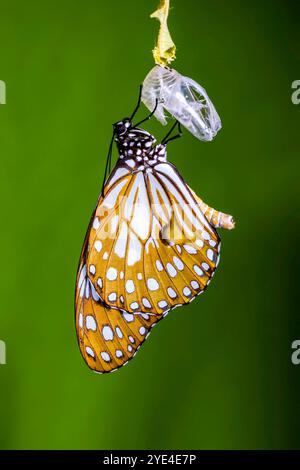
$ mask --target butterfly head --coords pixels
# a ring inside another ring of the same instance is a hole
[[[128,132],[128,131],[132,126],[132,124],[129,118],[124,118],[123,120],[116,122],[113,126],[114,128],[115,138],[117,142],[123,138]]]
[[[134,127],[131,121],[127,118],[114,124],[115,141],[117,142],[120,158],[136,158],[141,159],[149,154],[152,148],[156,141],[155,137],[148,132],[138,127]]]

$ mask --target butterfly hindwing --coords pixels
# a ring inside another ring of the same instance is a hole
[[[76,314],[76,329],[78,341],[81,353],[88,366],[93,370],[100,373],[111,372],[126,364],[129,360],[133,358],[142,344],[148,337],[151,329],[162,317],[145,313],[133,314],[106,307],[101,300],[88,277],[86,270],[85,258],[83,256],[78,273],[76,285],[75,310]]]

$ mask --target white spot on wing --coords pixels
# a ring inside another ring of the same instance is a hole
[[[93,350],[88,346],[84,349],[86,349],[86,353],[90,356],[94,358],[95,356],[95,354]]]
[[[163,270],[163,266],[161,262],[159,261],[161,260],[156,260],[156,266],[158,271],[162,271]]]
[[[177,273],[176,269],[174,267],[171,263],[167,263],[166,267],[169,275],[172,277],[175,277]]]
[[[145,335],[147,330],[146,330],[144,326],[142,326],[139,328],[139,332],[141,336],[144,336]]]
[[[87,315],[86,318],[86,328],[89,330],[96,331],[97,329],[97,325],[95,320],[93,316],[91,315]]]
[[[123,337],[123,335],[121,329],[117,326],[115,329],[117,335],[121,340]]]
[[[106,362],[110,362],[111,359],[109,354],[108,353],[103,351],[102,353],[101,351],[101,358]]]
[[[178,257],[174,256],[173,259],[174,263],[178,270],[182,271],[184,268],[184,264]]]
[[[209,265],[206,263],[204,262],[201,264],[204,270],[208,271],[209,269]]]
[[[127,293],[133,293],[135,290],[134,282],[130,279],[126,281],[126,285],[125,286]]]
[[[85,297],[88,299],[90,295],[90,283],[89,279],[88,279],[85,284],[86,288],[85,289]]]
[[[155,278],[149,278],[147,281],[147,285],[150,291],[155,291],[159,289],[159,285]]]
[[[151,308],[152,307],[151,304],[147,298],[143,298],[142,301],[143,305],[147,308]]]
[[[173,288],[169,287],[167,288],[167,292],[169,296],[169,297],[173,299],[177,297],[177,295],[175,291],[174,292]]]
[[[100,252],[102,248],[102,242],[99,240],[97,240],[94,244],[94,246],[97,252]]]
[[[197,252],[197,250],[193,247],[191,245],[185,244],[183,246],[186,252],[190,254],[196,254]]]
[[[139,304],[136,302],[132,302],[130,305],[131,309],[136,310],[139,308]]]
[[[97,302],[101,299],[100,298],[95,288],[93,287],[95,286],[91,283],[90,282],[91,291],[93,299]]]
[[[190,291],[189,287],[185,286],[183,289],[183,294],[187,297],[189,297],[191,294],[191,289]]]
[[[116,301],[117,297],[117,296],[116,292],[113,292],[108,295],[108,300],[113,302]]]
[[[80,288],[82,283],[84,280],[86,276],[86,265],[84,265],[81,270],[78,283],[78,288]]]
[[[125,312],[124,314],[123,312],[123,318],[129,323],[134,321],[134,315],[130,313]]]
[[[96,216],[93,222],[93,227],[95,230],[99,230],[98,229],[100,226],[99,218],[97,217]]]
[[[103,338],[107,341],[112,341],[114,336],[113,331],[110,326],[106,325],[104,327],[103,325],[102,332]]]
[[[92,264],[91,266],[90,264],[89,271],[93,276],[96,272],[96,268],[95,265]]]
[[[86,281],[85,278],[81,286],[79,296],[80,294],[81,299],[84,295],[86,286]]]
[[[117,279],[117,270],[115,268],[111,267],[107,270],[106,276],[108,280],[112,281]]]
[[[202,270],[198,265],[194,265],[193,268],[194,272],[200,276],[203,276],[204,274]]]

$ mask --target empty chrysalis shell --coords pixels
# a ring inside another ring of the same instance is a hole
[[[221,128],[221,120],[213,104],[209,98],[204,88],[196,82],[188,77],[183,76],[173,69],[156,65],[148,74],[143,82],[142,97],[142,101],[151,112],[158,101],[157,107],[154,116],[165,126],[167,122],[164,110],[166,110],[194,135],[194,136],[203,141],[211,141]]]

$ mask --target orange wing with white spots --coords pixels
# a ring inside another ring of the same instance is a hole
[[[111,372],[126,364],[131,359],[135,356],[141,345],[148,338],[151,328],[163,317],[159,317],[145,313],[139,314],[132,314],[105,307],[86,273],[85,259],[83,257],[77,278],[77,285],[75,302],[76,320],[76,329],[78,341],[81,353],[88,366],[93,370],[99,373]]]
[[[173,165],[166,162],[158,162],[151,168],[136,167],[133,160],[118,163],[105,187],[104,194],[95,212],[88,237],[89,249],[86,262],[88,276],[97,293],[106,305],[129,312],[149,312],[160,315],[172,308],[189,302],[204,290],[214,273],[219,257],[220,240],[217,233],[204,216],[194,196]]]

